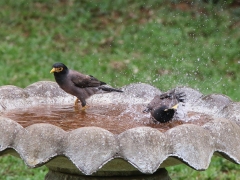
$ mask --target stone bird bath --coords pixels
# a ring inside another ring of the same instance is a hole
[[[240,103],[231,101],[229,97],[219,94],[212,94],[205,96],[198,91],[187,87],[177,87],[175,91],[186,92],[186,103],[183,107],[185,114],[182,118],[169,123],[161,124],[154,124],[149,117],[149,114],[143,114],[142,111],[153,97],[161,91],[147,84],[131,84],[122,88],[125,93],[112,93],[95,95],[88,99],[89,109],[83,112],[73,106],[75,98],[61,90],[55,82],[41,81],[30,85],[24,89],[9,85],[0,87],[0,155],[9,154],[22,158],[26,165],[33,168],[45,165],[50,169],[45,178],[46,180],[65,179],[73,180],[82,179],[160,179],[170,179],[165,167],[183,163],[197,170],[204,170],[208,168],[213,154],[221,156],[235,163],[240,164]]]

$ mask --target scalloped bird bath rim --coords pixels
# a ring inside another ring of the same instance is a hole
[[[212,94],[205,96],[198,91],[187,87],[177,87],[176,90],[186,93],[186,109],[196,112],[203,112],[211,117],[211,120],[202,125],[198,125],[189,123],[176,126],[164,132],[145,126],[131,128],[119,134],[115,134],[105,129],[97,127],[83,127],[68,131],[54,125],[46,123],[41,123],[33,124],[25,128],[15,121],[9,118],[4,116],[5,112],[10,112],[19,108],[28,108],[41,105],[54,105],[58,104],[67,105],[74,103],[74,97],[61,90],[55,82],[45,81],[41,81],[30,85],[24,89],[14,86],[9,85],[0,87],[0,155],[9,154],[19,156],[24,160],[25,164],[32,168],[44,165],[46,165],[50,170],[45,179],[62,179],[67,174],[73,174],[73,176],[87,175],[100,176],[119,176],[152,174],[158,178],[162,175],[167,179],[169,178],[166,171],[162,168],[183,163],[197,170],[204,170],[208,168],[213,154],[219,155],[238,164],[240,163],[240,129],[239,125],[240,121],[240,103],[231,101],[229,97],[219,94]],[[147,84],[139,83],[137,84],[131,84],[122,88],[125,92],[120,95],[115,93],[100,94],[92,96],[87,102],[94,105],[131,104],[131,106],[146,106],[155,95],[162,92],[154,87]]]

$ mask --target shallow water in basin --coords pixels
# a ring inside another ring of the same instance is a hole
[[[169,129],[179,125],[188,123],[195,124],[200,126],[210,121],[212,119],[208,115],[194,112],[187,112],[187,121],[183,119],[175,120],[168,123],[155,123],[150,119],[150,114],[146,114],[142,113],[145,107],[141,105],[127,106],[129,107],[116,105],[106,106],[92,106],[85,110],[87,111],[81,111],[81,107],[75,107],[71,105],[43,105],[29,108],[22,108],[4,112],[2,115],[6,117],[10,118],[14,120],[24,127],[30,126],[30,125],[38,123],[47,123],[55,125],[67,131],[73,130],[81,127],[85,127],[94,126],[103,128],[115,134],[118,134],[128,129],[136,127],[142,127],[142,126],[155,128],[163,132]]]

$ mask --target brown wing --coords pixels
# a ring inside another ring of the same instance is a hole
[[[176,91],[170,91],[165,93],[164,93],[160,95],[156,95],[153,99],[148,105],[147,108],[150,110],[155,109],[159,107],[164,105],[170,108],[171,107],[176,104],[178,103],[174,93]]]
[[[159,95],[156,95],[152,100],[147,106],[147,111],[152,110],[152,109],[160,104],[162,100],[161,100]]]
[[[147,108],[142,112],[149,112],[154,109],[156,109],[162,106],[167,106],[165,107],[171,108],[180,102],[184,102],[186,94],[182,92],[178,93],[175,93],[175,89],[174,89],[160,95],[156,95],[153,99],[147,106]]]
[[[102,82],[90,75],[85,75],[80,73],[76,71],[71,70],[70,73],[72,82],[77,86],[81,88],[90,87],[97,87],[105,84],[107,83]]]
[[[175,92],[175,89],[174,89],[172,90],[171,90],[167,92],[160,95],[160,99],[167,99],[172,100],[170,99],[175,99],[179,102],[183,102],[184,103],[186,98],[186,94],[183,92]]]
[[[176,98],[176,94],[175,89],[171,90],[170,90],[165,93],[161,94],[160,97],[161,101],[161,105],[164,105],[168,107],[169,108],[170,108],[176,105],[177,103],[178,105],[178,99]]]
[[[165,98],[171,99],[175,98],[175,89],[173,90],[171,90],[164,93],[160,95],[160,99],[167,99]]]

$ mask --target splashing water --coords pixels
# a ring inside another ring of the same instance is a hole
[[[57,103],[55,105],[51,104],[38,105],[34,104],[34,106],[23,106],[13,109],[6,110],[2,112],[2,116],[8,117],[16,121],[24,127],[25,127],[38,123],[49,123],[57,126],[67,131],[68,131],[82,127],[94,126],[103,128],[115,134],[120,133],[128,129],[136,127],[145,126],[155,128],[162,132],[182,124],[191,124],[202,125],[215,118],[219,111],[223,109],[230,101],[228,97],[221,95],[214,95],[204,96],[199,91],[186,87],[181,87],[175,88],[177,92],[184,92],[186,95],[186,101],[184,105],[180,105],[175,118],[171,122],[165,123],[156,123],[151,119],[150,114],[143,113],[143,111],[151,100],[157,95],[162,93],[160,90],[147,84],[139,83],[129,85],[122,88],[125,93],[114,93],[98,94],[91,97],[87,101],[90,106],[86,111],[81,111],[81,107],[76,107],[71,104]],[[47,100],[43,102],[49,102]]]
[[[145,126],[152,127],[157,129],[163,132],[169,129],[184,123],[190,123],[202,125],[211,119],[204,117],[200,113],[197,115],[192,112],[188,114],[190,118],[194,119],[198,119],[198,121],[191,121],[175,120],[169,123],[157,124],[152,121],[149,114],[146,114],[142,112],[145,107],[142,105],[117,105],[111,104],[113,105],[91,106],[85,111],[80,111],[81,107],[76,107],[69,105],[58,105],[38,106],[30,108],[24,109],[26,108],[12,110],[8,112],[4,112],[3,116],[8,117],[16,121],[21,125],[25,127],[38,123],[47,123],[55,125],[67,131],[68,131],[82,127],[94,126],[103,128],[115,134],[118,134],[128,129],[136,127]]]

